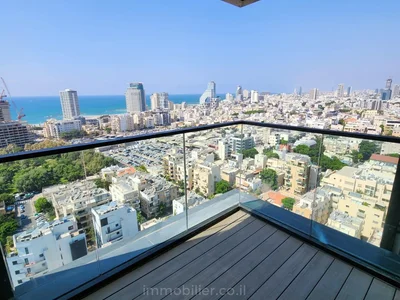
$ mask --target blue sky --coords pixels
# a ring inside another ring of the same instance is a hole
[[[233,92],[239,83],[243,88],[275,92],[292,92],[295,87],[301,85],[304,92],[316,86],[323,90],[330,90],[340,82],[358,89],[383,87],[387,77],[392,75],[394,83],[400,83],[400,16],[400,1],[396,0],[302,0],[262,1],[240,9],[218,0],[111,0],[13,0],[1,2],[1,23],[0,76],[4,77],[12,94],[16,96],[57,95],[59,90],[66,88],[76,89],[82,95],[123,94],[129,81],[143,81],[147,93],[165,91],[172,93],[201,93],[206,87],[208,81],[213,80],[217,83],[217,93]]]

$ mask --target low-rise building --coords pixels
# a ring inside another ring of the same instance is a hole
[[[118,177],[113,177],[112,182],[110,186],[110,193],[113,200],[119,204],[125,204],[133,206],[136,210],[140,211],[140,205],[139,192],[141,184],[141,180],[137,177],[130,175],[125,175]]]
[[[363,219],[357,217],[353,217],[347,214],[340,211],[333,211],[330,215],[327,221],[326,225],[329,227],[348,235],[360,239],[361,235],[363,229],[364,221]]]
[[[215,190],[215,186],[216,182],[220,181],[221,179],[219,166],[214,163],[204,161],[199,163],[194,167],[193,174],[193,188],[195,189],[196,193],[200,193],[208,197],[214,194]]]
[[[81,121],[80,119],[72,120],[61,120],[49,119],[51,120],[47,120],[44,124],[43,133],[46,138],[58,138],[62,137],[62,134],[74,131],[81,131],[82,127]]]
[[[285,174],[285,189],[289,192],[296,195],[303,195],[308,191],[309,187],[309,182],[311,162],[309,157],[304,155],[294,155],[289,157],[286,161]]]
[[[187,196],[187,199],[188,209],[199,205],[205,202],[206,200],[205,198],[193,192],[189,192]],[[185,195],[181,197],[173,200],[172,204],[173,208],[173,215],[176,215],[184,212],[186,208],[186,200]]]
[[[317,188],[317,189],[309,191],[300,198],[300,201],[293,206],[293,212],[295,213],[322,224],[325,224],[327,221],[331,211],[331,201],[329,195],[325,190],[321,188]]]
[[[86,239],[85,232],[77,228],[77,224],[73,216],[68,216],[50,223],[44,222],[39,226],[17,234],[13,235],[14,251],[8,254],[6,258],[12,283],[14,287],[44,274],[50,271],[66,265],[75,260],[87,254]]]
[[[135,209],[127,205],[111,202],[91,209],[93,217],[92,218],[96,235],[97,247],[105,247],[120,240],[132,238],[138,233],[137,214]]]

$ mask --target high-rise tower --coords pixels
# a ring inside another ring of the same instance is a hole
[[[129,87],[127,89],[125,94],[126,100],[126,105],[127,111],[128,113],[135,112],[142,112],[146,110],[145,93],[142,83],[130,83]]]
[[[79,116],[80,114],[80,108],[78,98],[77,91],[76,91],[69,89],[67,89],[63,91],[60,91],[60,98],[63,116],[63,119],[74,119],[74,118]]]
[[[212,81],[208,83],[208,86],[206,90],[202,95],[200,98],[200,104],[204,104],[204,103],[212,101],[211,100],[211,99],[216,97],[216,85],[214,81]]]

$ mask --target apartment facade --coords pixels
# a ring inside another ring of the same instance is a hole
[[[216,164],[204,161],[199,163],[194,167],[193,174],[193,189],[197,192],[198,191],[202,194],[208,197],[214,194],[215,190],[215,183],[221,180],[220,167]]]
[[[87,254],[86,239],[85,232],[77,228],[77,224],[73,216],[69,216],[49,223],[45,222],[39,226],[21,233],[13,235],[14,251],[8,254],[6,258],[12,282],[14,287],[30,280],[45,273],[63,266]]]
[[[146,110],[145,93],[144,88],[142,83],[130,83],[129,87],[127,89],[125,94],[126,100],[126,104],[127,112],[129,113],[142,112]]]
[[[120,240],[133,238],[138,232],[137,214],[135,209],[133,207],[115,202],[111,202],[91,209],[94,228],[96,235],[97,247],[105,247]]]
[[[34,138],[32,134],[29,130],[27,124],[23,122],[0,122],[0,148],[6,147],[11,144],[14,144],[18,146],[23,148],[25,144],[29,144],[33,142]]]
[[[128,175],[123,175],[125,176],[112,177],[111,181],[110,190],[111,198],[119,204],[126,204],[132,206],[136,210],[140,211],[140,205],[139,192],[141,183],[140,179],[134,176]]]
[[[299,202],[295,204],[293,208],[293,212],[300,215],[324,225],[327,221],[332,210],[331,201],[329,194],[321,188],[317,188],[308,192],[301,197]]]
[[[304,195],[308,191],[310,172],[311,165],[310,158],[306,156],[299,155],[295,155],[291,157],[286,161],[285,170],[285,182],[284,184],[286,191],[296,195]]]
[[[73,120],[60,120],[50,119],[45,122],[44,125],[43,129],[43,133],[46,138],[56,138],[58,139],[62,137],[62,133],[66,133],[74,131],[81,131],[82,129],[82,125],[80,120],[79,119]]]
[[[327,221],[326,226],[330,227],[347,235],[360,239],[362,232],[364,224],[364,220],[357,217],[353,217],[343,212],[335,210],[330,215]]]

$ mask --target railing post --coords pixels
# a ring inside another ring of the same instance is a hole
[[[185,204],[186,223],[186,229],[189,229],[188,222],[188,208],[187,189],[187,179],[188,181],[187,174],[186,155],[185,137],[185,133],[182,134],[183,138],[183,151],[184,169],[184,186]]]
[[[384,228],[381,242],[380,247],[390,251],[398,251],[394,248],[396,236],[398,233],[398,229],[400,222],[400,164],[398,164],[396,172],[391,195],[387,214],[385,220]]]

